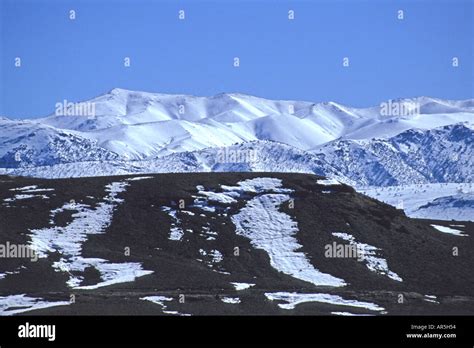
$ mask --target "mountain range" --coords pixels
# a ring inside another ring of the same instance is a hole
[[[364,108],[349,107],[333,102],[315,103],[302,101],[270,100],[243,94],[223,93],[210,97],[198,97],[186,95],[172,95],[116,89],[87,101],[68,105],[73,112],[56,113],[42,118],[20,119],[0,118],[0,174],[57,178],[147,173],[248,171],[309,173],[327,176],[369,192],[368,187],[406,186],[420,184],[473,183],[474,133],[474,99],[455,101],[424,97],[391,100],[374,107]],[[93,114],[77,114],[77,110],[92,110]],[[395,197],[384,197],[393,202]],[[397,104],[397,109],[389,108]]]

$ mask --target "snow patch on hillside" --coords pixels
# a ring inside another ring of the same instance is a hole
[[[273,178],[256,178],[238,183],[237,189],[260,193],[261,194],[249,200],[239,212],[230,218],[236,227],[236,233],[249,239],[254,247],[266,251],[269,256],[272,267],[281,272],[315,285],[342,286],[347,285],[343,280],[317,270],[310,262],[304,253],[296,251],[302,247],[297,241],[295,236],[298,231],[297,224],[291,217],[279,210],[280,206],[290,199],[289,195],[278,193],[262,193],[266,192],[288,192],[288,189],[281,188],[281,180]],[[236,188],[225,187],[229,191]]]
[[[315,294],[307,293],[285,292],[276,292],[274,293],[265,293],[265,295],[269,300],[276,301],[283,301],[288,303],[277,305],[281,308],[289,310],[294,309],[296,305],[303,303],[312,302],[328,303],[329,304],[362,308],[374,311],[384,311],[384,308],[373,303],[354,300],[347,300],[337,295],[325,294],[319,293]]]
[[[234,286],[237,291],[245,290],[251,287],[256,286],[254,285],[256,284],[252,283],[234,282],[230,283]]]
[[[170,230],[170,234],[169,239],[175,241],[179,241],[183,238],[184,233],[183,229],[179,226],[181,222],[181,221],[177,216],[177,212],[176,210],[166,206],[162,206],[161,210],[168,213],[172,220]]]
[[[376,254],[380,253],[380,249],[371,245],[365,243],[357,242],[353,236],[347,233],[341,232],[334,232],[331,234],[346,241],[347,241],[356,248],[357,251],[362,254],[363,260],[369,270],[378,274],[386,276],[393,280],[401,282],[403,281],[399,275],[394,272],[389,270],[388,265],[386,260]]]
[[[441,232],[458,236],[469,236],[466,234],[462,233],[462,231],[450,227],[432,224],[430,225],[440,232]]]
[[[72,303],[68,301],[47,301],[41,298],[26,296],[26,294],[20,294],[18,295],[13,295],[2,297],[0,297],[0,315],[8,316],[22,313],[34,310],[41,309],[58,306],[70,305]]]
[[[128,182],[112,182],[106,186],[107,196],[94,208],[81,204],[67,203],[62,207],[51,212],[52,219],[58,212],[68,209],[77,211],[72,216],[73,220],[64,227],[58,226],[31,230],[30,245],[40,258],[47,258],[49,253],[58,252],[61,256],[60,260],[53,263],[53,268],[58,271],[64,272],[69,275],[68,286],[73,288],[92,289],[117,283],[133,281],[137,277],[143,276],[153,272],[143,270],[140,263],[111,263],[106,260],[98,258],[85,258],[81,257],[82,245],[90,234],[102,234],[110,226],[115,207],[123,201],[118,195],[126,190]],[[89,267],[93,267],[99,271],[103,281],[94,285],[80,286],[84,278],[81,274]]]

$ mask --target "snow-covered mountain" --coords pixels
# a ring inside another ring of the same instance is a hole
[[[51,177],[95,175],[135,172],[198,171],[259,171],[306,172],[332,176],[352,185],[375,186],[444,182],[472,182],[472,172],[474,113],[474,100],[452,101],[423,97],[390,101],[390,105],[417,107],[418,113],[402,116],[387,116],[383,109],[387,105],[361,109],[344,106],[333,102],[321,103],[270,100],[242,94],[220,94],[210,97],[162,94],[113,89],[109,93],[75,105],[87,103],[94,106],[94,115],[65,114],[25,120],[0,119],[0,166],[3,172]],[[221,154],[251,153],[253,157],[235,160],[222,159]]]
[[[58,163],[48,166],[38,166],[1,169],[0,173],[53,178],[58,177],[74,177],[115,175],[131,173],[202,172],[243,171],[264,172],[287,172],[310,173],[332,177],[353,186],[386,186],[431,183],[473,183],[472,167],[474,131],[460,123],[431,130],[408,130],[392,138],[360,141],[352,140],[340,140],[328,143],[316,151],[305,151],[289,145],[272,141],[254,141],[236,144],[225,147],[212,147],[201,150],[181,152],[163,156],[131,161],[118,158],[106,161],[100,160],[88,160],[66,163]]]
[[[402,186],[374,187],[360,188],[359,192],[404,210],[409,217],[432,219],[447,220],[474,221],[474,183],[437,183],[435,184],[417,184]]]
[[[71,163],[79,161],[105,161],[117,159],[118,155],[102,147],[98,146],[97,141],[82,136],[73,131],[58,129],[38,122],[28,121],[16,121],[5,119],[0,119],[0,167],[9,168],[32,166],[53,165],[59,163]]]
[[[18,149],[11,144],[19,144],[28,149],[36,149],[49,139],[64,136],[71,138],[71,143],[87,143],[92,147],[90,151],[70,149],[74,154],[69,153],[65,156],[59,152],[65,149],[51,149],[58,152],[52,158],[63,158],[62,163],[69,162],[66,157],[71,157],[75,160],[91,160],[91,152],[97,152],[99,147],[108,152],[106,157],[113,153],[125,160],[139,160],[179,152],[201,150],[208,147],[221,147],[243,142],[259,140],[270,140],[287,144],[302,150],[310,150],[337,139],[370,139],[374,137],[390,137],[412,128],[429,129],[461,122],[473,125],[474,101],[447,101],[426,97],[398,100],[399,104],[419,105],[420,114],[408,116],[386,116],[381,111],[381,106],[360,109],[348,107],[333,102],[325,103],[316,103],[296,101],[275,101],[242,94],[221,94],[211,97],[198,97],[183,95],[170,95],[114,89],[108,93],[88,101],[80,102],[95,106],[93,115],[53,115],[43,118],[18,121],[4,119],[0,120],[1,131],[0,156],[10,155]],[[39,127],[45,127],[50,134],[42,140],[29,134]],[[18,128],[24,129],[26,134],[18,134]],[[44,161],[39,163],[34,161],[30,164],[48,164]]]
[[[227,147],[214,147],[196,151],[175,153],[166,156],[133,161],[121,160],[99,161],[82,161],[71,163],[62,163],[46,166],[37,166],[13,168],[0,168],[0,174],[20,175],[48,178],[59,178],[82,177],[117,175],[133,173],[138,174],[142,173],[217,172],[281,172],[314,173],[321,175],[330,176],[355,185],[356,183],[345,177],[339,175],[336,169],[322,159],[320,155],[307,152],[285,144],[269,141],[254,141],[232,145]]]
[[[361,185],[388,186],[422,183],[473,182],[474,132],[467,124],[461,123],[428,130],[410,129],[388,139],[378,138],[367,140],[337,140],[324,145],[314,152],[323,155],[322,159],[329,163],[342,175]]]

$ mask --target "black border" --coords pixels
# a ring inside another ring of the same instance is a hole
[[[308,345],[312,347],[322,345],[371,345],[384,346],[388,345],[433,346],[443,345],[451,347],[456,346],[474,347],[474,316],[402,316],[368,317],[306,316],[196,316],[192,317],[158,316],[16,316],[14,317],[0,317],[0,348],[29,345],[36,346],[42,345],[55,346],[97,344],[102,345],[117,345],[124,344],[132,347],[150,343],[161,345],[225,345],[282,345],[295,346]],[[46,338],[18,338],[18,326],[26,323],[35,324],[56,324],[56,340],[50,343]],[[456,330],[426,330],[422,333],[456,333],[456,338],[431,339],[433,338],[411,339],[406,337],[406,333],[421,333],[412,329],[410,325],[456,325]]]

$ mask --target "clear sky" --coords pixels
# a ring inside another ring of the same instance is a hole
[[[418,0],[400,1],[378,0],[315,1],[243,0],[211,1],[189,0],[0,0],[0,115],[22,118],[52,114],[56,102],[85,100],[104,93],[115,87],[153,92],[203,95],[212,95],[222,92],[240,92],[273,99],[289,99],[313,101],[335,101],[353,106],[371,106],[391,98],[425,95],[449,99],[473,98],[474,0]],[[233,67],[233,57],[240,57],[240,68]],[[185,9],[185,20],[178,20],[179,9]],[[76,20],[69,20],[69,10],[76,10]],[[289,9],[295,10],[295,20],[288,20]],[[459,67],[453,68],[452,57],[459,57]],[[397,10],[404,10],[404,20],[397,19]],[[130,57],[131,67],[124,67],[124,57]],[[15,67],[15,57],[21,57],[21,68]],[[343,67],[343,57],[349,57],[349,67]]]

